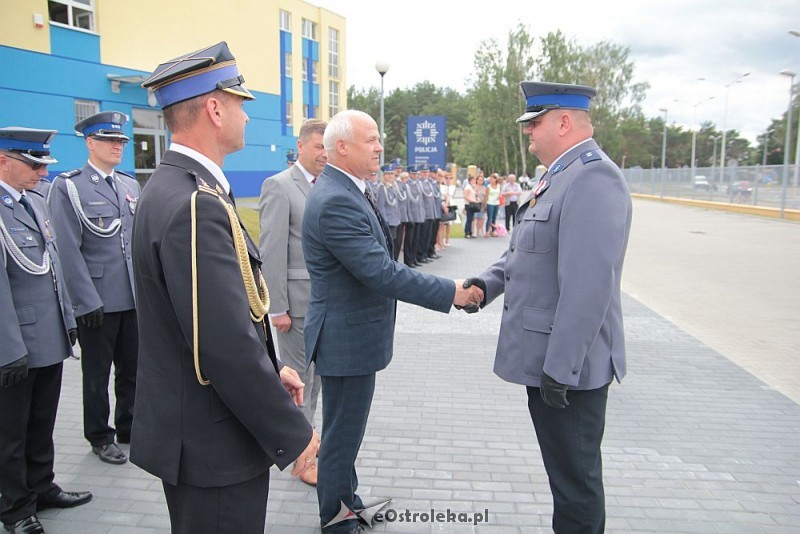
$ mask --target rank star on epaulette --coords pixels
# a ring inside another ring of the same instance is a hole
[[[592,150],[585,152],[581,154],[581,159],[584,165],[593,161],[597,161],[602,159],[602,158],[599,152]]]

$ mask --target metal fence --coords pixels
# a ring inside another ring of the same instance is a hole
[[[731,203],[753,205],[783,209],[800,209],[800,187],[793,182],[794,166],[789,167],[787,187],[783,187],[784,165],[761,166],[748,166],[726,167],[722,177],[718,167],[703,167],[695,169],[694,176],[691,168],[642,169],[634,167],[623,171],[632,193]]]

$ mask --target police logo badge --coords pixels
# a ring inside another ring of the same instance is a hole
[[[98,184],[99,182],[99,178],[97,174],[93,174],[90,178],[91,180],[94,184]]]
[[[2,197],[2,201],[8,208],[13,207],[13,202],[10,196],[8,195],[6,195]]]

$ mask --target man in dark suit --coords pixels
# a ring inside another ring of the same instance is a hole
[[[139,365],[130,461],[162,479],[174,534],[263,532],[271,465],[283,469],[299,458],[294,471],[296,475],[315,463],[315,440],[312,429],[295,403],[302,401],[302,383],[292,369],[278,365],[265,317],[269,304],[260,270],[260,255],[236,214],[229,184],[221,168],[226,155],[243,148],[247,117],[242,104],[254,98],[244,86],[235,61],[224,42],[162,64],[143,85],[154,90],[172,135],[172,144],[143,190],[134,230],[134,261],[140,324]]]
[[[270,297],[270,321],[276,329],[281,362],[296,371],[305,385],[302,411],[313,427],[321,380],[315,374],[314,365],[306,366],[303,333],[303,328],[310,292],[310,281],[303,254],[301,238],[303,217],[307,195],[327,162],[327,155],[322,144],[326,122],[316,119],[310,119],[301,126],[297,143],[298,149],[295,163],[283,171],[263,181],[259,200],[260,230],[259,248],[264,262],[262,268]],[[304,482],[315,487],[317,481],[317,468],[312,466],[299,477]]]
[[[54,454],[53,433],[60,396],[63,362],[71,354],[77,333],[71,302],[62,282],[63,278],[50,217],[43,197],[35,190],[41,178],[47,175],[46,165],[57,162],[50,155],[49,144],[56,131],[21,128],[1,128],[0,134],[0,288],[0,439],[0,518],[6,530],[14,534],[42,534],[44,530],[36,515],[37,511],[47,508],[67,508],[90,502],[92,494],[65,492],[54,482]]]
[[[308,197],[303,224],[303,248],[311,282],[311,296],[305,323],[306,358],[308,363],[314,362],[322,379],[323,427],[317,488],[321,522],[324,532],[355,532],[360,528],[354,519],[344,519],[342,505],[352,510],[364,505],[356,492],[358,483],[354,464],[364,435],[374,391],[376,372],[386,367],[391,360],[397,299],[447,313],[451,306],[480,302],[483,292],[466,290],[460,282],[418,273],[393,260],[391,233],[368,192],[363,179],[378,171],[382,148],[376,122],[368,115],[359,111],[348,110],[333,116],[326,129],[323,141],[328,154],[328,163]]]
[[[121,162],[124,148],[130,139],[122,130],[128,119],[122,112],[106,111],[88,117],[74,126],[84,136],[89,155],[87,163],[81,168],[63,173],[55,179],[47,196],[56,229],[59,234],[59,246],[65,274],[65,282],[72,299],[77,320],[82,359],[84,436],[100,460],[112,464],[124,464],[128,458],[115,442],[129,443],[135,394],[138,330],[134,299],[133,274],[130,250],[134,216],[140,190],[139,183],[132,177],[114,168]],[[108,387],[112,362],[114,366],[114,389],[116,400],[113,429],[109,424],[110,406]]]
[[[604,532],[605,508],[602,475],[601,443],[604,431],[607,396],[610,382],[625,376],[625,352],[620,290],[621,273],[630,229],[632,208],[629,190],[623,175],[592,138],[593,128],[588,111],[590,100],[597,92],[591,87],[550,83],[521,82],[521,87],[527,102],[527,112],[518,119],[530,140],[529,150],[549,169],[532,193],[521,203],[507,253],[478,277],[469,279],[466,285],[476,285],[484,290],[487,303],[504,294],[503,312],[494,370],[501,379],[527,386],[528,405],[554,498],[553,530],[558,534]]]

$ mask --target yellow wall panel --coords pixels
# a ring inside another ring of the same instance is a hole
[[[44,53],[50,53],[50,44],[47,0],[0,0],[0,44],[12,47]],[[44,22],[44,28],[35,28],[33,21],[33,14],[40,14]]]

